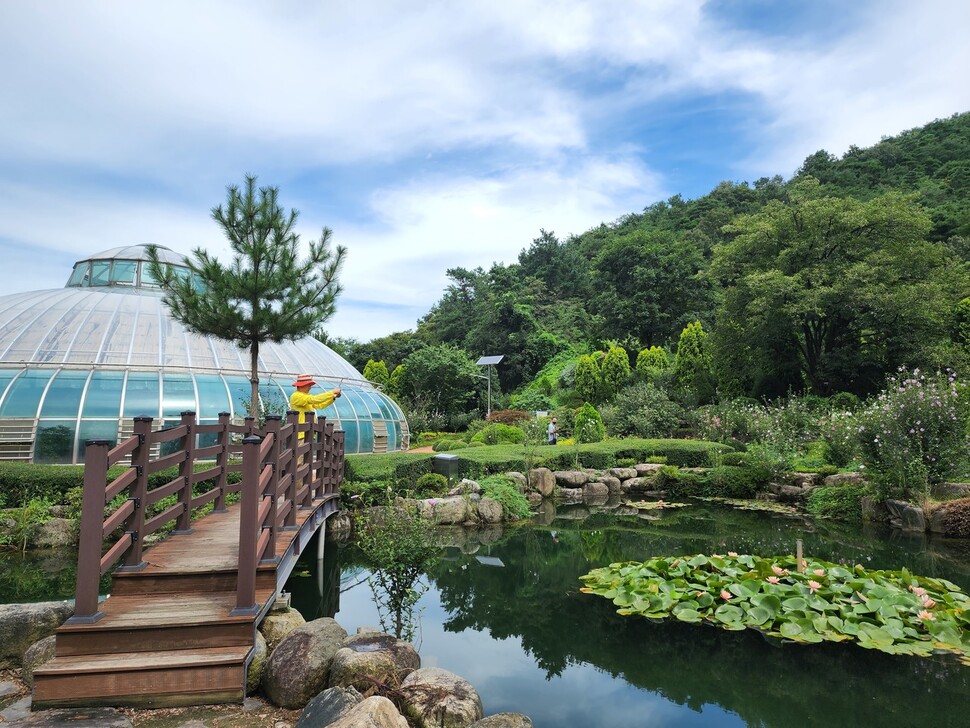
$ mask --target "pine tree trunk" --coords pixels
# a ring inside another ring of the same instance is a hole
[[[254,418],[254,421],[258,422],[259,395],[258,390],[259,385],[258,368],[258,364],[259,342],[254,340],[251,345],[250,349],[251,367],[251,385],[250,408],[249,415]]]

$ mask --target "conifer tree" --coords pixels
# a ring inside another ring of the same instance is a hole
[[[247,175],[243,190],[234,185],[227,186],[227,202],[212,210],[212,216],[225,233],[233,252],[232,265],[223,265],[203,248],[196,248],[186,262],[190,270],[190,276],[179,275],[172,267],[161,263],[153,246],[149,248],[150,272],[160,284],[165,294],[164,300],[173,317],[193,332],[233,342],[250,353],[250,415],[255,417],[258,403],[258,360],[260,344],[266,341],[279,342],[298,339],[309,335],[331,317],[335,310],[335,301],[341,290],[338,275],[346,254],[344,246],[330,247],[332,231],[324,227],[319,241],[309,243],[309,254],[304,260],[299,257],[300,237],[293,231],[299,212],[291,209],[287,214],[278,203],[278,187],[256,188],[256,177]]]
[[[390,376],[386,364],[383,360],[377,361],[369,359],[362,372],[365,379],[381,387],[385,387],[389,384]]]

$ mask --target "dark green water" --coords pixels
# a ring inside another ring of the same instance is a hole
[[[587,517],[585,508],[563,509],[546,524],[506,530],[498,539],[470,553],[451,547],[428,576],[432,587],[421,601],[419,646],[424,666],[436,665],[468,678],[480,693],[487,715],[505,710],[527,713],[539,728],[615,726],[970,726],[970,670],[947,657],[932,660],[892,656],[845,644],[800,645],[769,642],[753,631],[729,632],[710,627],[619,616],[606,599],[580,593],[578,577],[594,567],[617,561],[661,555],[735,551],[761,554],[794,553],[795,539],[802,538],[807,555],[875,568],[907,568],[924,575],[946,577],[970,591],[970,542],[932,541],[882,530],[845,527],[700,504],[685,509],[664,512],[658,521],[598,514]],[[319,565],[309,557],[290,583],[295,605],[308,618],[331,614],[351,633],[359,626],[379,625],[365,570],[353,548],[329,548]],[[320,578],[332,585],[320,593]]]

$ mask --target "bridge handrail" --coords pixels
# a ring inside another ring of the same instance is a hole
[[[312,507],[312,500],[330,492],[319,484],[321,468],[315,462],[317,450],[294,451],[293,442],[299,442],[299,433],[310,433],[307,438],[316,441],[318,432],[334,426],[309,414],[305,425],[297,424],[297,412],[288,413],[286,425],[281,427],[279,416],[268,418],[263,438],[255,429],[252,417],[242,425],[231,424],[229,413],[220,413],[218,424],[198,425],[195,412],[183,412],[177,426],[153,432],[153,417],[135,417],[133,436],[116,445],[107,440],[89,440],[86,444],[75,610],[71,623],[94,623],[104,615],[98,609],[100,578],[124,558],[119,570],[137,571],[147,566],[142,559],[144,538],[177,518],[174,534],[191,533],[192,511],[214,500],[213,512],[225,512],[227,493],[242,491],[242,512],[257,514],[265,507],[265,523],[241,517],[238,600],[245,601],[243,588],[251,577],[254,590],[258,561],[274,558],[277,530],[295,526],[296,507]],[[148,490],[148,475],[176,463],[180,469],[176,478],[163,485]],[[152,446],[179,440],[180,448],[172,454],[151,459]],[[130,456],[130,466],[114,480],[107,482],[108,468]],[[147,519],[149,507],[174,494],[177,503]],[[215,434],[218,444],[196,449],[196,435]],[[215,485],[203,494],[193,495],[193,485],[212,478]],[[117,509],[105,516],[105,505],[127,492],[127,497]],[[195,473],[195,462],[215,456],[215,466]],[[257,464],[247,469],[246,453],[251,452],[251,441],[260,443],[252,460]],[[228,484],[228,472],[243,471],[241,483]],[[245,550],[259,546],[256,560],[250,565]],[[323,450],[320,458],[343,460],[342,448],[339,455]],[[242,453],[242,462],[230,463],[230,455]],[[311,497],[297,502],[295,498],[304,492]],[[233,442],[233,435],[244,435],[242,443]],[[123,534],[111,541],[120,528]],[[285,488],[280,492],[281,473]],[[259,475],[268,469],[265,481]],[[299,464],[302,456],[309,462]]]

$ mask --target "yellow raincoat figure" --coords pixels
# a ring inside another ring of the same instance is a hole
[[[329,391],[318,394],[310,394],[310,389],[317,384],[309,374],[301,374],[293,384],[296,389],[290,396],[290,409],[299,412],[299,423],[303,424],[306,420],[306,413],[326,408],[343,394],[339,387]],[[300,433],[300,438],[303,438],[304,433]]]

